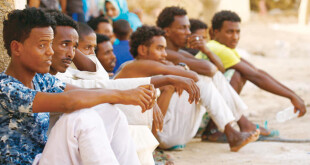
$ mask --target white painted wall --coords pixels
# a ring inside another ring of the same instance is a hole
[[[15,9],[24,9],[27,2],[27,0],[14,0]]]

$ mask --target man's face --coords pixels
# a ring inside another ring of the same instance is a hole
[[[54,36],[53,29],[50,27],[46,27],[40,28],[42,27],[38,28],[33,28],[30,33],[28,38],[22,43],[19,43],[20,47],[20,51],[19,56],[21,63],[25,69],[29,70],[30,72],[41,73],[48,73],[50,69],[50,67],[52,63],[52,54],[53,56],[54,52],[52,49],[52,44]]]
[[[165,49],[166,47],[166,39],[162,36],[154,36],[152,39],[152,44],[148,47],[147,52],[146,59],[152,60],[160,62],[164,62],[166,60],[167,54]]]
[[[94,52],[96,45],[96,34],[94,33],[89,33],[91,34],[82,36],[82,38],[79,42],[78,48],[82,53],[86,55],[90,55],[96,53]]]
[[[167,39],[171,41],[176,47],[180,48],[185,47],[187,43],[187,39],[190,35],[191,34],[190,29],[190,23],[188,18],[185,14],[184,16],[175,16],[174,18],[174,22],[168,27],[164,29],[166,31],[166,35]]]
[[[52,74],[56,74],[58,72],[64,73],[66,70],[70,65],[75,55],[75,51],[77,47],[78,43],[78,35],[77,31],[73,28],[69,26],[57,26],[56,28],[56,32],[52,47],[54,51],[54,55],[52,59],[52,63],[51,70]]]
[[[196,34],[203,37],[203,39],[207,42],[209,40],[208,33],[208,29],[198,29],[192,34]]]
[[[240,24],[239,22],[225,21],[224,21],[220,30],[216,29],[214,31],[214,39],[219,42],[227,46],[228,47],[233,49],[236,48],[237,45],[240,38]]]
[[[111,24],[110,23],[102,22],[98,24],[97,28],[96,33],[105,35],[109,37],[110,38],[114,37],[113,36],[113,28]]]
[[[115,66],[116,60],[116,58],[113,52],[113,47],[110,41],[106,41],[106,42],[99,43],[97,46],[97,51],[96,55],[98,59],[103,66],[106,70],[108,72],[112,72]]]

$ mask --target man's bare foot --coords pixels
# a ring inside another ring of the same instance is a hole
[[[207,133],[206,131],[202,134],[201,139],[203,141],[214,142],[227,143],[227,139],[225,134],[216,129],[211,129],[210,131],[209,129]]]
[[[227,143],[227,140],[226,135],[218,130],[216,125],[215,124],[212,119],[210,119],[208,124],[204,131],[203,132],[201,136],[201,140],[203,141],[214,142]]]
[[[260,130],[257,129],[256,131],[252,132],[241,132],[236,136],[228,137],[229,144],[230,146],[230,150],[233,152],[238,152],[242,147],[251,142],[253,142],[257,140],[259,138]]]
[[[238,122],[237,122],[239,126],[241,132],[252,132],[256,130],[257,128],[258,130],[257,126],[247,119],[246,117],[242,116]],[[259,126],[260,134],[260,135],[267,136],[271,134],[271,131],[268,130],[261,126]]]
[[[240,131],[243,132],[252,132],[256,130],[257,128],[257,126],[255,124],[251,123],[251,124],[244,126],[241,127],[240,125],[239,128],[240,126]],[[271,131],[268,130],[261,126],[260,125],[258,129],[260,130],[260,135],[267,136],[271,134]]]

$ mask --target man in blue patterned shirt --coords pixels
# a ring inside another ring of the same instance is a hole
[[[3,23],[3,31],[4,45],[11,59],[10,63],[6,71],[0,74],[0,164],[31,164],[39,153],[43,152],[40,161],[43,164],[104,164],[139,164],[138,158],[135,152],[135,147],[130,138],[125,117],[111,105],[101,103],[114,103],[140,105],[143,111],[152,107],[154,100],[154,91],[151,86],[147,87],[140,87],[129,90],[110,90],[104,89],[92,90],[82,89],[62,82],[48,73],[50,69],[52,56],[54,53],[51,46],[54,36],[53,29],[54,21],[49,15],[38,9],[30,8],[28,9],[12,11]],[[46,112],[60,112],[65,113],[56,124],[51,133],[48,140],[46,134],[48,126],[49,114]],[[106,108],[100,112],[107,116],[108,121],[104,121],[98,116],[97,109]],[[108,132],[114,132],[112,137]],[[122,145],[112,145],[116,143]]]

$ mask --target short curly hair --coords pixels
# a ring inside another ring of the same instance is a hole
[[[162,29],[170,26],[174,21],[174,17],[177,16],[183,16],[187,15],[187,13],[185,9],[179,7],[173,6],[172,7],[168,7],[164,8],[160,14],[159,15],[157,19],[156,24],[158,27],[162,28]]]
[[[241,22],[241,19],[235,12],[227,10],[223,10],[218,12],[213,16],[212,21],[212,26],[213,30],[218,29],[216,30],[220,30],[222,26],[224,21],[239,22]]]
[[[157,27],[153,26],[143,25],[143,26],[138,28],[134,33],[132,33],[130,40],[130,51],[133,56],[133,57],[137,57],[138,53],[138,49],[139,45],[142,45],[149,46],[152,44],[152,40],[154,36],[164,36],[165,32],[161,29]]]
[[[93,29],[87,24],[82,22],[78,22],[78,28],[77,33],[78,31],[79,39],[80,41],[84,40],[84,37],[90,34],[95,33]]]
[[[13,40],[23,43],[30,35],[32,29],[35,28],[51,27],[54,29],[56,24],[54,19],[51,16],[51,15],[44,12],[40,9],[32,8],[27,8],[23,10],[14,10],[8,14],[7,18],[3,21],[3,37],[4,45],[6,49],[9,56],[11,56],[11,50],[10,45]]]
[[[116,37],[120,40],[127,40],[128,34],[129,36],[131,32],[131,28],[130,25],[128,21],[124,19],[120,19],[114,22],[113,23],[113,30]]]
[[[91,18],[87,23],[95,32],[98,28],[98,26],[101,22],[110,24],[110,21],[106,18],[103,16],[97,16],[99,17]]]
[[[188,20],[190,21],[190,29],[191,33],[195,33],[197,30],[202,29],[208,29],[208,28],[207,24],[203,22],[198,19],[192,19]]]
[[[98,32],[96,35],[97,45],[101,43],[110,41],[110,38],[107,36],[102,34],[98,34]],[[95,52],[97,55],[98,49],[98,47],[95,48]]]
[[[78,26],[77,22],[72,19],[72,18],[67,15],[64,14],[59,11],[56,11],[50,10],[45,12],[51,13],[50,14],[54,19],[56,22],[56,26],[68,26],[73,28],[78,31]],[[55,28],[55,34],[57,33]]]

